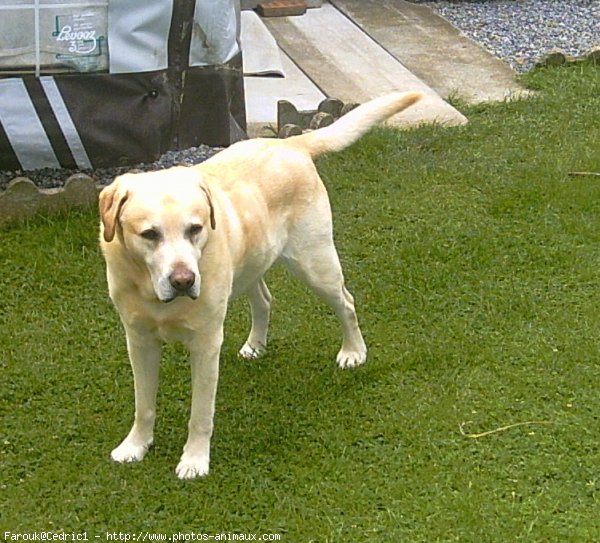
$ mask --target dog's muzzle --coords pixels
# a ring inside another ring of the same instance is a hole
[[[187,268],[186,266],[181,265],[175,267],[168,278],[169,283],[173,290],[174,296],[166,301],[170,301],[180,296],[188,296],[193,299],[196,299],[198,295],[194,287],[196,280],[195,273]]]

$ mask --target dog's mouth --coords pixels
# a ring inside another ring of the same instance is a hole
[[[197,293],[189,291],[187,292],[179,292],[177,291],[168,297],[164,298],[158,297],[159,301],[165,303],[169,303],[179,298],[188,298],[192,300],[196,300],[199,296]]]

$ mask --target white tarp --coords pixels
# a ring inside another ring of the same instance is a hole
[[[115,0],[110,0],[108,9],[110,66],[110,73],[125,73],[155,71],[167,68],[168,64],[167,47],[173,7],[172,1],[164,0],[157,1]]]
[[[21,73],[32,72],[36,75],[68,72],[91,73],[95,72],[126,73],[157,71],[168,68],[168,45],[173,9],[180,7],[172,0],[61,0],[0,0],[0,71]],[[240,52],[239,36],[240,0],[195,0],[189,58],[189,66],[207,66],[225,64]]]
[[[18,71],[33,70],[39,76],[45,66],[48,71],[74,71],[83,72],[106,71],[108,67],[107,28],[107,1],[91,1],[73,0],[56,3],[50,0],[0,0],[0,68]]]
[[[190,66],[207,66],[225,64],[240,52],[239,38],[240,28],[240,0],[196,0],[191,41],[189,62]]]

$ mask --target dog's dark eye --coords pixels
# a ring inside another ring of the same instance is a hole
[[[193,237],[199,234],[200,234],[203,229],[203,226],[199,224],[194,224],[188,227],[188,236]]]
[[[150,228],[145,230],[140,233],[140,236],[146,240],[151,241],[158,241],[160,238],[160,234],[156,229]]]

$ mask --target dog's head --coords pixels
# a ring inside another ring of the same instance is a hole
[[[101,191],[99,201],[101,220],[101,241],[103,245],[115,243],[120,244],[126,255],[147,270],[156,297],[163,302],[168,302],[180,296],[186,296],[195,299],[199,296],[201,279],[199,271],[200,258],[208,240],[210,231],[216,229],[215,214],[212,195],[198,170],[194,168],[177,167],[167,170],[149,173],[127,174],[116,178],[112,184]]]

